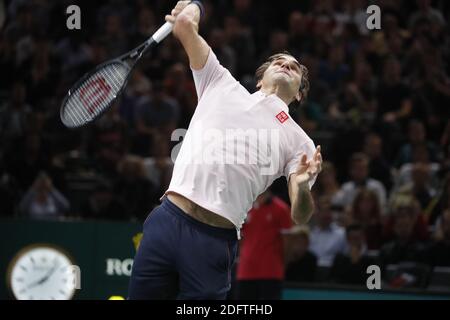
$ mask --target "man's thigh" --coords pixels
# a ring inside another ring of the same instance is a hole
[[[144,229],[143,236],[133,262],[132,274],[130,279],[129,288],[129,299],[172,299],[176,297],[178,290],[178,276],[175,264],[175,257],[177,241],[173,235],[173,217],[161,207],[156,207],[150,214],[144,224]]]

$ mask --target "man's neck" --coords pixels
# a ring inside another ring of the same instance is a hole
[[[289,105],[292,101],[292,97],[289,92],[288,90],[284,90],[284,89],[278,86],[274,86],[270,87],[263,87],[259,90],[267,96],[271,95],[272,94],[276,94],[281,100],[285,102],[286,105]]]

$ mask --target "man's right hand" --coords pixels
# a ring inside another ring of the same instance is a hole
[[[181,12],[191,1],[178,1],[176,5],[173,10],[172,10],[170,15],[166,15],[165,18],[166,21],[175,24],[176,18]]]
[[[189,1],[179,1],[172,11],[170,15],[166,15],[165,20],[168,22],[174,23],[173,32],[174,36],[180,40],[189,58],[190,66],[194,69],[201,69],[205,65],[209,52],[210,48],[203,38],[198,33],[201,11],[198,5]]]

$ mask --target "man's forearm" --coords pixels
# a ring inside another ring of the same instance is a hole
[[[191,3],[185,7],[177,17],[169,16],[165,20],[174,22],[173,34],[180,40],[189,58],[191,68],[197,70],[202,69],[207,60],[210,49],[209,45],[206,42],[198,33],[199,23],[201,15],[200,7],[195,3]]]
[[[297,224],[306,224],[310,219],[313,213],[314,209],[314,202],[310,191],[307,185],[296,188],[298,189],[294,191],[293,202],[292,200],[291,213],[293,221]]]

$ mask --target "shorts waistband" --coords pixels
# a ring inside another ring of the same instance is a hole
[[[235,229],[230,229],[211,226],[195,219],[187,214],[172,202],[166,197],[164,197],[161,206],[169,212],[183,219],[188,223],[192,225],[198,229],[212,236],[222,238],[226,240],[237,240],[237,233]]]

